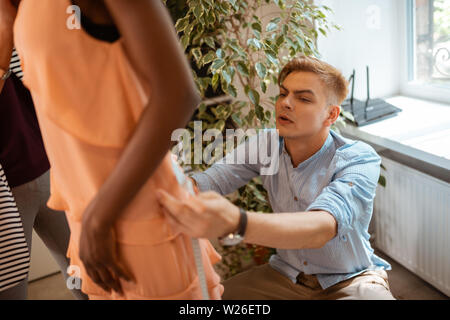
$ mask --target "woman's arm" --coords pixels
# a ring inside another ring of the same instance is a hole
[[[321,247],[337,235],[337,222],[331,214],[325,211],[311,211],[307,212],[267,214],[248,212],[248,219],[244,242],[280,249],[312,249]],[[240,216],[239,209],[225,198],[214,192],[201,193],[186,200],[179,200],[162,190],[158,190],[157,195],[169,221],[173,225],[174,229],[196,238],[214,238],[224,236],[237,230]]]
[[[172,131],[186,125],[199,102],[199,98],[187,60],[180,45],[170,16],[160,0],[103,0],[121,34],[125,50],[135,70],[151,87],[151,98],[141,117],[137,126],[117,165],[85,212],[83,218],[83,231],[80,243],[80,256],[90,277],[107,291],[111,289],[122,292],[118,278],[132,279],[132,275],[126,269],[123,263],[118,260],[115,253],[115,244],[111,236],[114,223],[142,186],[151,176],[169,150]]]
[[[199,98],[187,60],[184,55],[168,13],[161,1],[143,0],[134,1],[120,0],[105,0],[106,3],[123,38],[125,49],[132,64],[141,77],[150,84],[152,92],[150,101],[142,115],[136,129],[117,166],[100,191],[98,197],[105,200],[109,205],[109,210],[101,213],[107,216],[96,215],[105,223],[112,223],[152,174],[168,151],[171,144],[171,134],[175,129],[185,127],[199,102]]]
[[[13,46],[13,28],[15,19],[17,12],[16,7],[12,4],[11,0],[0,0],[0,69],[7,71],[9,68],[12,54]],[[5,81],[0,80],[0,92],[2,91]],[[0,74],[0,78],[4,75]]]

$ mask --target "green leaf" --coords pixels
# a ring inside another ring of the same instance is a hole
[[[326,31],[322,28],[319,27],[319,31],[325,36],[327,36],[327,35]]]
[[[189,35],[183,35],[180,40],[184,50],[186,50],[189,45],[190,37]]]
[[[225,61],[222,59],[216,59],[213,63],[211,67],[213,71],[216,71],[222,68],[226,65]]]
[[[227,89],[227,93],[228,93],[235,98],[237,97],[237,91],[234,85],[232,84],[230,84]]]
[[[380,175],[378,182],[381,186],[386,187],[386,178],[384,176]]]
[[[262,44],[261,43],[258,39],[253,38],[249,38],[251,39],[248,39],[247,44],[249,46],[251,46],[257,49],[261,49],[262,48]]]
[[[258,30],[252,29],[253,34],[255,35],[256,39],[260,40],[261,36],[261,34]]]
[[[175,27],[178,33],[179,33],[185,30],[189,23],[189,17],[185,17],[185,18],[180,19],[176,22]]]
[[[232,81],[233,81],[235,74],[235,68],[232,66],[228,66],[226,69],[228,73],[231,77]]]
[[[276,17],[272,19],[271,18],[270,23],[278,24],[281,20],[281,18],[280,17]]]
[[[262,63],[259,62],[255,64],[255,68],[258,75],[261,79],[264,79],[267,73],[267,69],[266,68]]]
[[[297,39],[298,45],[301,47],[299,48],[304,48],[305,46],[305,44],[304,39],[297,35],[295,35],[296,41]]]
[[[262,28],[260,23],[256,22],[251,25],[252,29],[258,31],[260,33],[262,32]]]
[[[209,11],[207,17],[207,22],[211,25],[213,25],[216,21],[216,17],[213,12],[214,11]]]
[[[272,64],[276,66],[278,65],[278,59],[271,53],[266,51],[265,54],[267,58],[270,62]]]
[[[233,113],[231,117],[232,117],[232,119],[237,125],[241,127],[242,125],[242,121],[238,114],[234,113]]]
[[[254,89],[250,89],[248,92],[248,96],[250,100],[253,104],[253,105],[258,106],[260,101],[260,97],[259,93],[255,90]]]
[[[255,113],[257,117],[260,121],[264,121],[264,116],[265,118],[264,112],[264,108],[259,105],[258,104],[255,108]]]
[[[215,73],[213,76],[211,81],[214,92],[217,88],[219,83],[220,74],[219,73]]]
[[[201,48],[195,48],[191,50],[191,52],[194,58],[197,63],[198,64],[202,57],[202,53],[200,49]]]
[[[270,22],[272,23],[269,23],[266,27],[266,32],[271,32],[277,29],[278,27],[278,25],[274,23]]]
[[[243,50],[241,49],[243,48],[240,48],[236,42],[236,41],[234,38],[233,41],[229,41],[228,43],[229,47],[233,50],[238,53]]]
[[[195,23],[191,23],[193,24],[189,24],[184,31],[184,34],[190,36],[195,26]]]
[[[204,42],[211,48],[215,50],[216,49],[214,39],[213,37],[208,37],[204,39]]]
[[[202,14],[203,14],[203,10],[202,6],[198,5],[196,6],[195,6],[193,11],[194,13],[194,17],[195,15],[196,19],[199,19]]]
[[[198,108],[200,114],[205,112],[207,107],[208,106],[204,103],[201,103]]]
[[[285,39],[284,35],[280,35],[276,40],[276,44],[279,48],[285,41]]]
[[[203,62],[204,66],[206,64],[212,63],[211,62],[216,59],[216,53],[212,51],[208,52],[204,57],[203,55]]]
[[[236,2],[238,1],[236,0],[228,0],[235,10],[237,11],[239,8]]]
[[[262,80],[260,84],[262,92],[265,93],[266,93],[267,89],[267,86],[265,82],[263,81]]]
[[[249,77],[249,71],[247,66],[243,61],[239,61],[237,64],[237,68],[240,74],[241,74],[246,77]]]
[[[247,118],[248,123],[251,123],[255,115],[255,113],[254,109],[251,109],[248,113],[246,118]]]
[[[223,79],[225,80],[227,84],[230,84],[232,82],[231,75],[226,71],[228,70],[222,69],[221,74]]]
[[[215,125],[213,126],[220,131],[223,131],[225,127],[225,122],[224,120],[221,120],[217,121]]]
[[[225,55],[222,49],[220,47],[218,50],[217,48],[216,55],[219,59],[223,59]]]

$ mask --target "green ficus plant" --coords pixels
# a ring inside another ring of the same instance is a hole
[[[224,108],[237,126],[257,128],[274,125],[273,108],[277,96],[267,96],[269,86],[277,84],[277,77],[281,68],[287,61],[300,54],[319,56],[315,43],[319,32],[325,35],[333,28],[339,27],[328,22],[326,14],[331,10],[327,7],[314,5],[308,1],[278,0],[187,0],[186,5],[187,13],[177,20],[175,27],[180,36],[180,40],[189,57],[193,60],[199,69],[207,67],[207,74],[203,76],[193,75],[202,97],[210,86],[216,92],[219,88],[234,99],[228,108]],[[238,98],[238,88],[242,89],[245,99]]]
[[[313,4],[311,0],[163,0],[171,14],[182,45],[191,63],[194,78],[203,101],[199,106],[187,128],[191,134],[191,152],[194,153],[194,121],[201,121],[202,132],[208,129],[216,129],[224,133],[226,129],[241,129],[275,127],[274,106],[277,96],[278,74],[286,63],[296,56],[303,55],[320,57],[316,45],[319,32],[325,36],[334,29],[340,30],[338,26],[328,20],[327,15],[332,12],[330,8]],[[264,263],[275,250],[258,246],[241,244],[233,247],[221,247],[217,248],[223,259],[219,267],[224,279],[243,271],[243,260],[255,259],[256,263]],[[247,210],[265,213],[272,213],[267,194],[258,177],[227,197],[235,204]],[[203,171],[209,167],[206,163],[194,164],[190,163],[184,165],[193,171]],[[223,147],[223,154],[215,154],[213,158],[218,159],[230,151]],[[202,148],[206,149],[210,141],[202,141]],[[341,116],[337,123],[345,125]],[[218,103],[211,98],[222,97]],[[352,116],[341,113],[349,118]],[[241,141],[236,141],[234,147]]]

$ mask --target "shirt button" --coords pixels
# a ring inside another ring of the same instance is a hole
[[[296,195],[294,198],[295,201],[298,201],[298,197]]]
[[[306,267],[308,265],[307,261],[304,261],[303,263]]]
[[[351,187],[354,185],[352,184],[354,183],[350,182],[347,184]]]

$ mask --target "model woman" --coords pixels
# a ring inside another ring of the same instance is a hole
[[[68,251],[72,264],[80,268],[84,291],[93,299],[201,299],[200,288],[189,237],[174,231],[167,222],[156,199],[155,188],[162,188],[177,197],[187,197],[187,193],[176,183],[169,151],[171,131],[186,125],[199,101],[191,73],[168,14],[161,2],[152,0],[85,0],[81,1],[59,0],[21,0],[14,28],[15,44],[22,61],[24,80],[32,94],[51,167],[51,197],[48,204],[52,209],[65,210],[71,231],[71,239]],[[203,261],[210,297],[216,299],[220,298],[223,288],[211,265],[220,259],[208,241],[202,239],[201,244]],[[82,13],[82,28],[69,28],[67,23],[71,5],[78,5]]]

